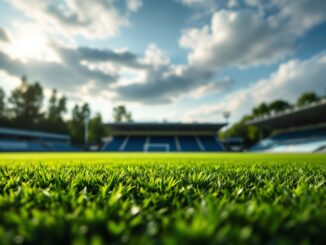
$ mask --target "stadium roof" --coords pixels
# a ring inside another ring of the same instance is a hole
[[[109,123],[105,125],[110,129],[110,133],[113,135],[166,135],[170,134],[177,135],[216,135],[217,131],[226,125],[226,123],[148,123],[142,122],[144,123]]]
[[[303,127],[308,126],[326,124],[326,99],[320,100],[322,101],[312,103],[308,105],[301,107],[297,107],[290,109],[271,115],[260,117],[247,122],[247,125],[254,125],[262,128],[281,129],[285,129],[299,127]]]
[[[69,136],[64,134],[59,134],[49,133],[38,131],[27,130],[17,129],[6,128],[0,127],[0,135],[4,135],[17,136],[23,137],[42,138],[47,138],[56,139],[69,140]]]

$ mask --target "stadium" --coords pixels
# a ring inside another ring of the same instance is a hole
[[[112,123],[104,125],[110,129],[111,134],[97,151],[112,152],[222,152],[226,150],[222,143],[218,139],[217,134],[218,130],[226,124],[195,124],[173,123]],[[1,151],[11,151],[60,152],[64,152],[81,151],[85,149],[77,146],[71,145],[69,136],[57,134],[33,131],[22,130],[16,129],[0,128],[0,133],[1,137],[0,146]]]
[[[326,0],[95,0],[91,1],[73,0],[13,0],[0,2],[0,245],[66,245],[104,245],[255,244],[313,245],[326,243],[326,110]]]
[[[112,137],[102,148],[103,151],[151,152],[151,151],[158,152],[162,151],[169,152],[218,152],[225,151],[225,148],[217,138],[217,131],[226,124],[193,124],[171,123],[121,123],[119,124],[108,124]]]
[[[224,142],[218,138],[218,131],[227,126],[227,123],[118,123],[109,123],[103,125],[109,129],[110,135],[103,138],[103,143],[94,151],[113,152],[221,152],[232,151],[232,142]],[[259,128],[261,139],[257,144],[241,150],[252,152],[320,152],[325,151],[326,145],[326,99],[303,106],[281,111],[272,115],[267,115],[248,121],[246,125],[253,125]],[[49,133],[45,132],[5,128],[0,128],[0,151],[7,152],[13,151],[56,152],[65,152],[82,151],[86,149],[85,147],[71,144],[69,135]],[[273,134],[268,137],[262,138],[265,130],[272,130]]]
[[[277,132],[272,136],[265,139],[249,149],[251,151],[280,152],[312,152],[325,151],[326,143],[326,100],[322,100],[322,101],[291,109],[274,114],[274,115],[258,118],[248,122],[248,125],[254,125],[260,128],[262,132],[267,129],[272,129]]]

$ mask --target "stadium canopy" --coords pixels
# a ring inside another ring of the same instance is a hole
[[[247,122],[246,125],[254,125],[261,128],[266,128],[279,130],[292,128],[312,126],[322,125],[326,125],[326,99],[309,104],[305,106],[292,108],[278,113],[257,118]]]
[[[105,125],[109,128],[111,135],[210,135],[208,136],[214,135],[223,127],[227,124],[225,123],[109,123]]]
[[[18,129],[6,128],[0,127],[0,138],[4,138],[8,137],[13,138],[11,137],[18,138],[38,139],[47,139],[54,140],[67,141],[67,143],[70,139],[71,138],[67,135],[63,134],[57,134],[44,132],[38,131],[26,130]]]

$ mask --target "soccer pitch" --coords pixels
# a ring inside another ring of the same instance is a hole
[[[248,243],[325,244],[326,216],[326,154],[170,154],[118,153],[114,154],[98,153],[38,153],[0,153],[0,238],[1,244],[143,244],[234,243]]]

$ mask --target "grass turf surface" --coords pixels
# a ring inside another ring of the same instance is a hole
[[[305,154],[270,155],[266,154],[83,154],[35,154],[12,153],[0,155],[0,244],[117,244],[121,243],[136,244],[245,243],[325,244],[326,216],[326,155],[320,154],[309,155]]]

